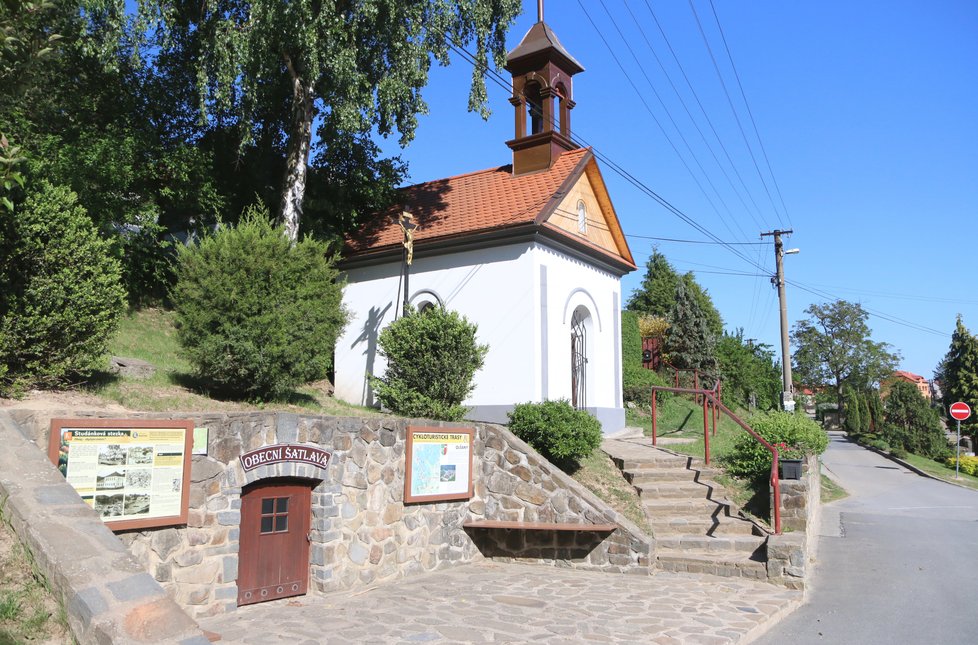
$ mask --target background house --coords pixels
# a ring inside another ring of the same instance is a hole
[[[885,398],[888,393],[890,387],[897,381],[904,381],[913,384],[927,401],[931,401],[932,397],[931,386],[930,382],[922,376],[910,372],[898,370],[894,372],[892,376],[881,382],[881,397]]]
[[[348,243],[341,267],[348,278],[343,302],[354,317],[335,347],[335,396],[365,406],[375,404],[368,376],[382,376],[386,366],[376,349],[379,331],[401,314],[405,300],[420,309],[437,304],[459,312],[479,326],[478,341],[490,345],[484,367],[476,376],[476,388],[466,403],[472,420],[506,422],[506,414],[516,403],[564,398],[596,415],[607,433],[623,427],[620,332],[621,276],[636,268],[594,155],[571,141],[572,76],[583,69],[564,49],[546,24],[538,21],[508,57],[507,69],[513,74],[516,137],[506,144],[513,150],[513,164],[403,188],[398,205],[368,222]],[[407,258],[404,243],[409,236],[414,254],[407,277],[404,271]],[[402,213],[409,213],[416,227],[408,234],[402,224]]]

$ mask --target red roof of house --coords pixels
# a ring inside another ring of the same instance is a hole
[[[543,223],[582,174],[593,156],[589,149],[583,148],[562,153],[548,170],[514,176],[510,165],[483,170],[406,187],[400,190],[400,202],[372,219],[346,240],[346,257],[385,252],[400,246],[404,236],[398,222],[403,210],[414,216],[417,227],[413,236],[416,252],[428,242],[473,237],[483,233],[498,232],[530,225],[545,226],[549,232],[559,236],[564,232]],[[575,243],[587,247],[589,251],[635,267],[631,257],[618,256],[579,238]]]
[[[894,376],[916,383],[926,383],[927,381],[924,377],[910,372],[898,370],[894,372]]]

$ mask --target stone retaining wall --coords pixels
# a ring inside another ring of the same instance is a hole
[[[813,557],[817,539],[821,490],[820,463],[817,455],[809,455],[804,459],[802,479],[796,480],[780,480],[782,535],[771,535],[768,540],[768,576],[771,581],[796,589],[804,589],[810,561]]]
[[[179,643],[183,645],[206,645],[210,642],[186,613],[141,566],[92,509],[88,507],[48,460],[46,453],[26,438],[4,411],[0,413],[0,515],[13,529],[19,540],[30,552],[38,568],[65,609],[71,634],[79,644]]]
[[[129,418],[191,418],[197,426],[209,428],[208,456],[193,456],[188,526],[119,533],[135,557],[181,606],[197,618],[236,609],[241,490],[250,483],[275,477],[299,478],[312,481],[311,590],[322,592],[356,588],[491,557],[618,572],[649,573],[653,544],[642,531],[549,463],[503,427],[480,424],[446,424],[390,418],[337,418],[278,413],[178,414],[132,414]],[[405,469],[405,437],[408,424],[474,428],[473,457],[474,497],[464,502],[405,504],[403,500]],[[239,455],[264,446],[286,443],[319,447],[333,453],[326,470],[294,462],[266,465],[245,473]],[[463,529],[462,522],[481,519],[556,522],[616,523],[621,527],[608,537],[573,533]],[[51,417],[110,417],[98,414],[12,411],[11,416],[42,446],[46,446]]]

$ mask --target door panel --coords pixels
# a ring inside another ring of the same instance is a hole
[[[311,490],[309,486],[281,480],[258,483],[243,492],[242,496],[238,583],[238,605],[242,605],[305,594],[308,586],[309,560],[309,544],[308,540],[311,512]]]

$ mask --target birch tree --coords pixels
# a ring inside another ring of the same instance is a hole
[[[271,115],[280,125],[286,156],[279,215],[289,239],[296,240],[300,227],[310,154],[316,145],[330,145],[320,133],[338,132],[362,136],[398,134],[401,146],[413,139],[418,116],[428,110],[421,95],[433,61],[447,66],[452,45],[474,43],[475,55],[483,65],[505,63],[505,33],[521,7],[519,0],[251,0],[217,0],[189,1],[140,0],[141,30],[162,36],[158,41],[163,52],[173,43],[185,52],[195,52],[201,113],[206,120],[217,113],[235,115],[242,133],[242,145],[247,145],[261,123]],[[474,66],[468,108],[488,115],[482,64]]]

